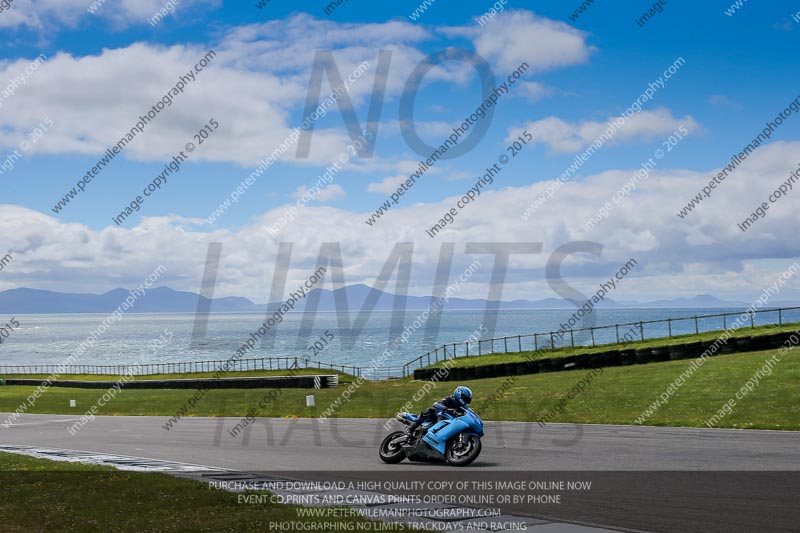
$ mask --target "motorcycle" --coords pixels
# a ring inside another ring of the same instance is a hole
[[[414,461],[436,460],[444,461],[454,466],[467,466],[477,458],[481,451],[481,438],[484,434],[482,420],[475,411],[466,408],[458,412],[450,410],[441,412],[437,422],[422,427],[427,429],[421,438],[415,439],[405,431],[396,431],[385,437],[379,448],[379,456],[385,463],[396,464],[406,459]],[[404,425],[409,426],[417,419],[418,415],[402,411],[395,416]]]

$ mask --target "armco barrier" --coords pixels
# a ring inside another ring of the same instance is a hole
[[[134,380],[125,382],[103,381],[55,380],[48,383],[50,387],[84,388],[89,389],[108,389],[118,384],[125,389],[242,389],[265,388],[302,388],[306,389],[325,388],[334,388],[338,386],[338,375],[319,375],[315,376],[279,376],[240,378],[209,378],[162,380]],[[46,380],[36,379],[6,379],[6,385],[20,385],[37,386],[43,384]]]
[[[590,368],[596,368],[694,358],[700,356],[717,341],[709,340],[663,347],[615,350],[553,358],[540,359],[536,361],[475,366],[468,374],[456,372],[459,367],[451,367],[450,375],[442,377],[439,381],[448,381],[478,379],[485,377],[498,377]],[[750,336],[729,338],[728,343],[721,346],[714,355],[760,351],[779,348],[798,332],[789,331],[758,336]],[[414,380],[429,380],[436,369],[416,369],[414,373]],[[453,376],[470,376],[457,378]]]

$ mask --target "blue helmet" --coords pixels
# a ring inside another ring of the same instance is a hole
[[[458,386],[455,390],[453,395],[456,400],[464,407],[468,406],[472,399],[473,395],[471,390],[467,387],[463,386]]]

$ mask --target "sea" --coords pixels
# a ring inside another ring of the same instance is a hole
[[[551,338],[548,332],[560,330],[575,313],[576,309],[529,309],[525,310],[503,310],[488,314],[481,310],[442,310],[438,324],[420,318],[421,311],[409,310],[397,316],[390,311],[375,311],[370,314],[323,312],[308,317],[301,313],[289,313],[256,342],[245,358],[278,357],[298,357],[344,365],[367,366],[389,347],[392,322],[399,324],[402,315],[403,342],[395,342],[382,365],[398,367],[441,345],[472,340],[470,356],[477,354],[479,338],[481,353],[534,348]],[[0,345],[0,365],[59,365],[93,332],[104,330],[79,358],[80,365],[129,365],[194,361],[217,361],[229,359],[241,345],[258,332],[266,317],[259,314],[213,314],[208,317],[205,335],[193,337],[195,314],[131,314],[100,329],[108,314],[17,315],[0,318],[2,341]],[[650,338],[674,335],[721,329],[732,324],[736,316],[693,319],[697,316],[742,313],[742,308],[638,308],[634,309],[596,309],[574,326],[594,326],[599,329],[554,336],[557,345],[569,344],[588,345],[614,342],[618,338]],[[778,312],[759,313],[754,320],[755,325],[778,323]],[[800,321],[800,309],[782,312],[782,322]],[[498,337],[509,337],[504,341],[487,341]],[[680,318],[671,322],[649,322]],[[643,327],[627,324],[643,322]],[[542,334],[535,338],[525,335]],[[750,326],[749,318],[743,325]]]

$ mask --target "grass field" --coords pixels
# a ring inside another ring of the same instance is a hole
[[[206,531],[211,532],[276,531],[269,523],[289,521],[306,525],[358,523],[361,531],[380,530],[404,530],[399,528],[387,529],[387,524],[376,524],[354,516],[317,518],[298,517],[297,506],[265,502],[256,504],[240,503],[237,494],[211,488],[201,482],[173,477],[165,474],[124,472],[108,467],[51,461],[0,452],[0,532],[58,531],[92,532],[103,531],[137,532],[152,531]],[[341,514],[350,514],[349,510],[343,510]]]
[[[604,369],[584,392],[569,401],[559,415],[548,421],[561,422],[630,424],[690,365],[691,359]],[[711,357],[645,424],[651,425],[699,427],[731,398],[777,350]],[[488,420],[539,421],[586,373],[580,370],[466,381],[475,393],[474,407]],[[800,430],[800,359],[795,349],[784,356],[771,375],[764,378],[756,389],[741,400],[731,414],[722,419],[717,427]],[[425,383],[407,380],[364,382],[336,411],[332,417],[389,418],[417,393]],[[98,410],[99,415],[172,415],[194,392],[185,390],[123,390],[113,401]],[[333,402],[343,399],[345,384],[336,389],[309,390],[303,389],[285,389],[256,416],[266,417],[318,417]],[[241,417],[267,393],[269,389],[247,390],[212,390],[192,409],[191,416]],[[49,388],[28,412],[82,415],[102,394],[103,390]],[[32,391],[34,387],[0,386],[0,412],[13,412]],[[451,391],[455,383],[439,383],[427,394],[422,394],[407,407],[417,412]],[[311,393],[316,395],[316,407],[305,407],[305,396]],[[489,401],[504,385],[507,390],[500,399]],[[69,399],[76,399],[78,408],[69,408]]]
[[[561,348],[554,350],[543,351],[541,357],[562,357],[574,355],[599,353],[605,351],[623,349],[657,347],[708,340],[714,340],[720,337],[723,331],[711,331],[698,334],[685,335],[635,341],[628,343],[598,345],[594,347]],[[521,352],[499,353],[466,357],[458,357],[450,360],[450,367],[461,367],[508,363],[524,361],[536,352],[530,350]],[[734,337],[741,337],[800,330],[800,323],[790,323],[792,324],[758,326],[754,328],[747,327],[736,330]],[[516,342],[516,337],[512,337],[508,339],[511,346]],[[437,363],[424,368],[435,368],[442,365]]]

